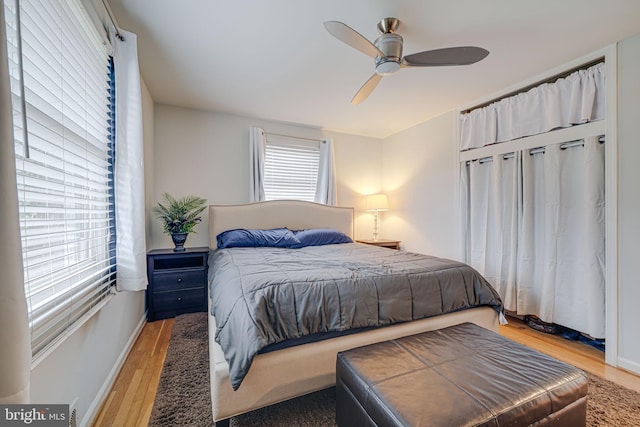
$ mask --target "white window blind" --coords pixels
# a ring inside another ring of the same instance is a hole
[[[291,199],[314,202],[315,198],[318,176],[320,153],[319,141],[298,140],[294,138],[286,138],[267,135],[265,154],[264,186],[265,200]]]
[[[113,156],[111,111],[112,93],[109,52],[79,0],[20,0],[4,0],[6,18],[13,107],[17,178],[25,283],[34,358],[41,354],[68,331],[78,325],[105,302],[115,279],[114,229],[112,164]]]

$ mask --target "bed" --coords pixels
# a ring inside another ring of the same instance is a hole
[[[473,301],[479,305],[464,310],[451,305],[452,312],[409,321],[400,315],[381,316],[384,327],[359,327],[357,332],[249,356],[249,366],[239,379],[236,351],[227,349],[227,358],[215,338],[228,347],[229,336],[225,337],[223,331],[231,321],[229,315],[219,308],[221,296],[220,285],[237,280],[247,287],[245,278],[222,280],[228,272],[222,270],[216,271],[216,265],[222,265],[220,258],[241,263],[244,256],[254,252],[266,260],[265,270],[269,270],[271,257],[281,254],[269,252],[265,256],[261,249],[246,248],[246,250],[227,253],[228,249],[212,251],[211,258],[210,282],[218,275],[214,290],[210,289],[209,310],[210,362],[212,409],[214,419],[218,425],[225,425],[230,417],[282,401],[326,388],[335,384],[336,354],[340,351],[368,344],[467,322],[471,322],[496,331],[501,305],[499,299],[488,300],[487,294],[497,295],[492,289],[480,288],[478,283],[473,284],[466,292],[470,294],[484,294]],[[284,227],[293,230],[320,228],[335,229],[353,238],[353,209],[328,206],[298,201],[275,201],[243,205],[209,206],[210,248],[217,248],[217,236],[224,231],[238,229],[269,229]],[[297,259],[289,264],[297,265],[300,259],[320,255],[321,259],[329,259],[327,254],[341,249],[358,257],[378,258],[380,251],[392,258],[411,256],[397,251],[354,243],[314,248],[287,249],[295,252]],[[438,263],[427,256],[415,258],[406,262],[407,268],[412,269],[421,262],[429,264]],[[261,269],[250,257],[243,265],[233,265],[232,269]],[[279,332],[269,330],[270,340],[280,341]],[[224,293],[232,294],[239,286],[231,285]],[[219,326],[212,314],[212,308],[217,308]],[[321,323],[320,329],[326,328],[329,322]],[[327,271],[334,271],[333,267],[327,267]],[[335,269],[337,276],[341,267]],[[386,266],[386,261],[378,263]],[[360,270],[354,275],[360,276]]]

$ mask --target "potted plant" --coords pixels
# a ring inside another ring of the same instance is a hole
[[[153,213],[164,222],[164,232],[171,235],[173,242],[175,246],[174,251],[179,252],[185,250],[184,244],[189,233],[194,232],[195,225],[201,221],[200,215],[206,207],[206,199],[194,196],[187,196],[180,199],[176,199],[167,193],[163,193],[164,203],[158,202],[153,209]]]

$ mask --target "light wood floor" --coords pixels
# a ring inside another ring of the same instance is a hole
[[[147,426],[150,416],[173,325],[173,319],[167,319],[146,324],[136,342],[97,417],[94,427],[113,426],[118,427]],[[605,365],[603,352],[584,344],[566,340],[560,337],[546,334],[533,330],[518,320],[509,318],[510,324],[500,327],[499,331],[502,335],[573,365],[581,369],[640,392],[640,377],[610,366]]]
[[[146,323],[124,364],[94,423],[94,426],[107,426],[122,427],[147,426],[149,421],[172,330],[174,319],[167,319],[154,322]]]

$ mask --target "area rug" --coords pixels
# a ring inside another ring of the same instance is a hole
[[[178,316],[175,321],[149,425],[155,427],[178,426],[210,427],[214,425],[212,420],[209,381],[207,313],[197,313]],[[230,427],[281,426],[319,427],[328,426],[335,426],[335,389],[331,388],[232,418]],[[602,378],[588,374],[589,384],[587,425],[596,427],[627,426],[640,426],[640,393],[625,388]]]

